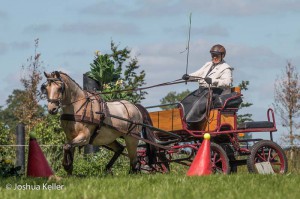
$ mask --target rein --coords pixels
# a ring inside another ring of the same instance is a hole
[[[140,91],[157,87],[172,85],[177,84],[183,83],[187,82],[184,80],[178,79],[176,80],[167,82],[154,85],[145,87],[138,88],[126,89],[116,91],[104,92],[92,92],[94,93],[88,92],[92,95],[91,96],[96,96],[100,94],[106,95],[107,94],[118,93],[127,92]],[[75,103],[83,100],[88,99],[91,97],[89,96],[85,96],[87,97],[81,98],[79,99],[74,101],[67,104],[62,105],[61,102],[61,99],[48,99],[48,102],[59,103],[61,104],[61,106],[66,106],[71,105]],[[61,79],[55,78],[47,78],[47,81],[60,81],[64,84],[65,84]]]

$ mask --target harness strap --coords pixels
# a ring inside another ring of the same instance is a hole
[[[82,115],[65,114],[64,114],[62,114],[60,118],[60,120],[71,121],[80,122],[84,122],[89,124],[98,125],[102,122],[101,121],[97,119],[91,118],[87,116],[85,116],[82,120]]]

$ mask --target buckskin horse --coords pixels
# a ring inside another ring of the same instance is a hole
[[[89,144],[100,146],[105,146],[114,151],[114,155],[105,167],[106,172],[110,172],[113,165],[124,149],[124,146],[119,143],[116,139],[120,137],[124,138],[130,162],[130,172],[133,173],[138,170],[137,162],[137,152],[138,140],[130,135],[134,134],[139,136],[142,129],[141,125],[135,125],[131,122],[127,121],[134,121],[137,123],[143,123],[143,116],[140,110],[141,107],[124,100],[108,102],[103,102],[99,96],[84,90],[71,78],[66,73],[55,71],[49,74],[43,72],[47,80],[41,87],[41,92],[47,96],[48,104],[48,112],[51,114],[57,114],[60,107],[62,109],[61,120],[61,125],[66,135],[67,142],[64,146],[64,152],[63,165],[68,174],[71,175],[73,167],[74,147]],[[122,120],[108,116],[111,115],[116,115],[126,120]]]

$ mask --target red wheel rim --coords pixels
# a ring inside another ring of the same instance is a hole
[[[255,156],[254,162],[257,163],[266,162],[270,162],[274,172],[277,173],[284,173],[285,167],[284,158],[282,153],[278,152],[278,150],[277,149],[270,146],[264,146],[260,148],[259,148]]]
[[[211,158],[212,168],[213,173],[226,173],[228,165],[226,164],[226,160],[224,156],[222,154],[215,150],[212,150],[211,154]]]

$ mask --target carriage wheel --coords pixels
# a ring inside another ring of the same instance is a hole
[[[169,163],[167,159],[168,158],[163,158],[165,157],[162,153],[158,153],[154,164],[149,165],[149,158],[146,154],[146,147],[139,147],[138,150],[138,154],[139,170],[143,172],[150,173],[157,173],[155,172],[164,173],[168,173],[169,171]]]
[[[226,153],[228,157],[230,166],[230,173],[237,173],[237,169],[238,171],[237,167],[238,167],[236,163],[235,164],[236,159],[235,157],[233,148],[228,144],[224,143],[225,144],[220,144]]]
[[[226,153],[223,148],[219,145],[215,143],[211,143],[211,158],[212,168],[212,172],[216,174],[229,174],[230,172],[230,166],[228,157]]]
[[[257,163],[261,163],[265,162],[270,163],[271,166],[275,174],[276,173],[280,173],[282,174],[287,172],[288,166],[287,159],[285,154],[283,150],[279,145],[272,141],[268,140],[261,140],[253,145],[251,152],[247,160],[247,164],[248,170],[251,173],[258,173],[258,171],[256,168],[255,164]]]

